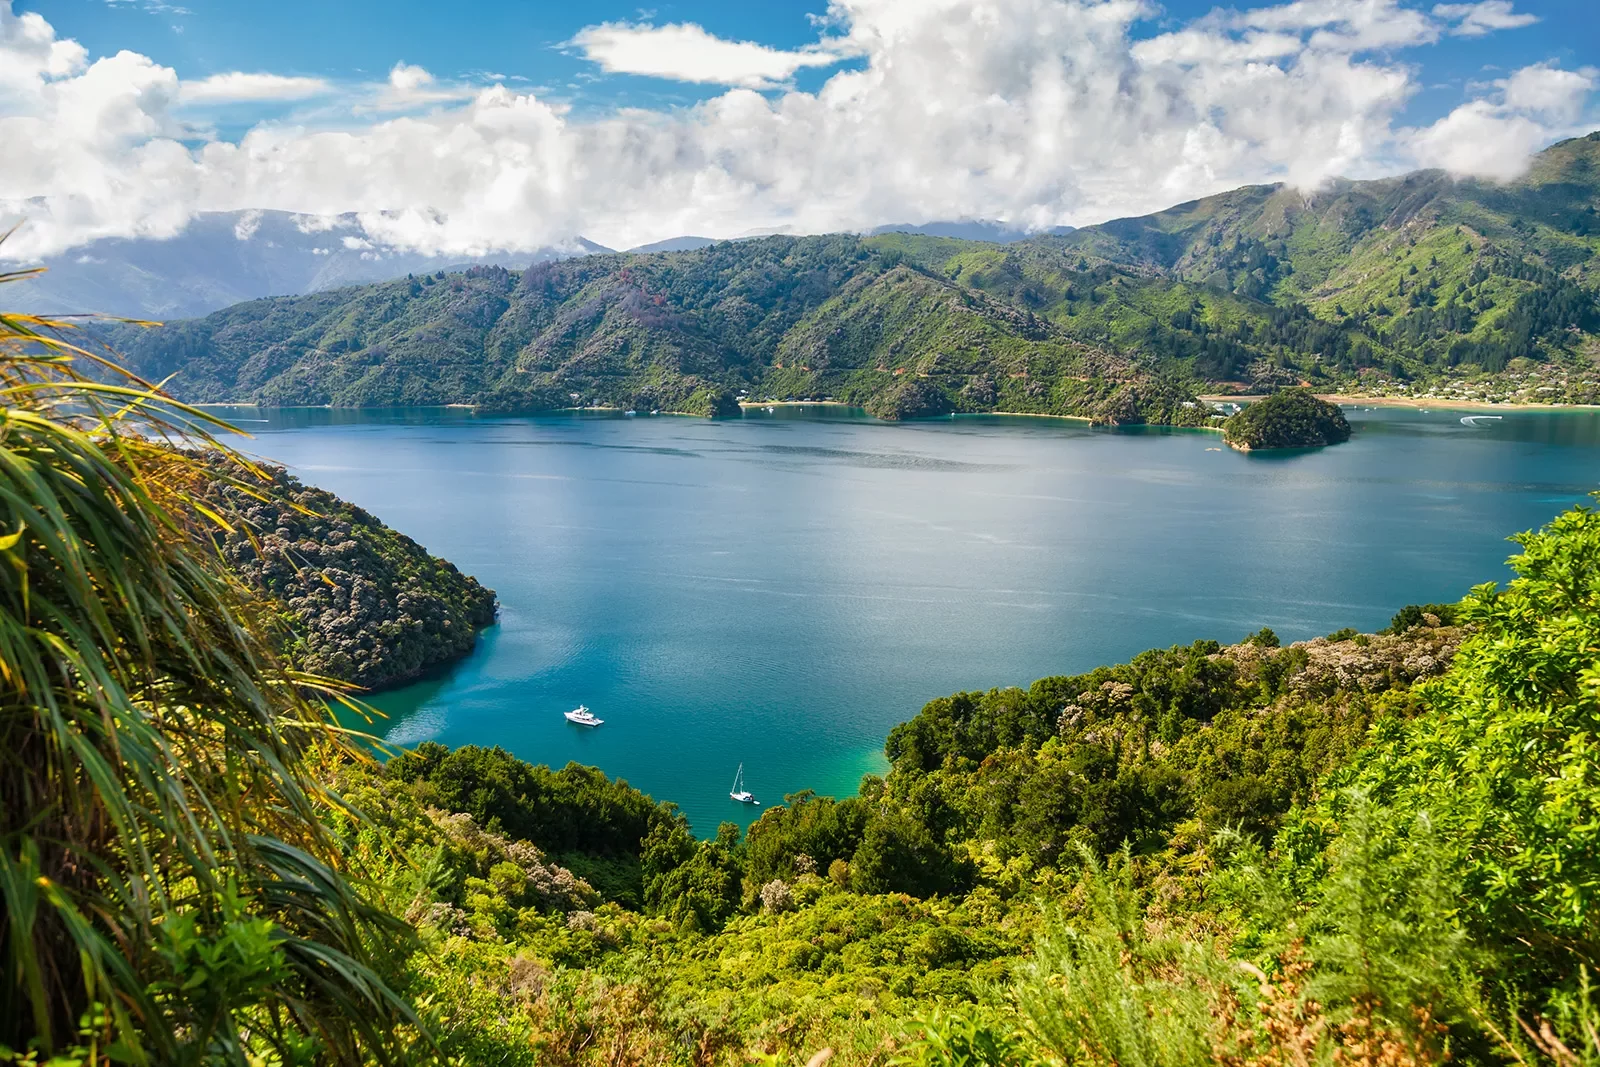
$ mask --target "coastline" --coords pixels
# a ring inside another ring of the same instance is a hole
[[[959,413],[961,414],[983,416],[1034,417],[1041,418],[1062,419],[1093,424],[1094,420],[1091,417],[1030,412],[1002,411]]]
[[[1388,396],[1376,397],[1331,393],[1317,393],[1319,398],[1339,405],[1401,407],[1429,410],[1504,411],[1589,411],[1600,410],[1600,405],[1476,401],[1462,399]],[[1264,395],[1204,395],[1196,398],[1206,402],[1252,402],[1262,399]]]
[[[823,406],[856,407],[860,406],[837,400],[787,401],[759,401],[741,400],[737,402],[741,408],[792,407]]]

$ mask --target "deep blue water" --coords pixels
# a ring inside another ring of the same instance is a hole
[[[734,421],[582,415],[481,419],[462,412],[227,411],[258,438],[246,446],[367,509],[497,590],[503,614],[473,656],[445,676],[377,699],[390,718],[377,729],[395,743],[498,744],[535,763],[589,762],[683,808],[699,833],[756,814],[726,798],[737,764],[744,763],[749,787],[767,803],[799,789],[848,794],[864,772],[881,770],[884,735],[929,699],[960,689],[1011,685],[1125,659],[1144,649],[1210,637],[1227,642],[1269,625],[1287,642],[1346,627],[1379,628],[1404,603],[1457,599],[1471,584],[1507,576],[1508,534],[1542,524],[1600,482],[1600,413],[1518,413],[1467,427],[1457,411],[1349,410],[1357,436],[1335,449],[1275,456],[1237,454],[1203,431],[1097,431],[1067,420],[985,417],[892,425],[829,409],[783,409]],[[583,702],[608,721],[588,733],[566,723],[560,713]]]

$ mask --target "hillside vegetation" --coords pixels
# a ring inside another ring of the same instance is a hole
[[[1339,181],[1310,194],[1278,185],[1244,188],[1146,216],[1003,244],[903,233],[749,240],[675,252],[594,255],[515,272],[482,267],[306,296],[255,301],[150,332],[113,331],[138,368],[188,400],[350,405],[469,403],[500,411],[588,405],[732,415],[736,398],[833,398],[892,417],[993,410],[1078,415],[1104,422],[1203,423],[1210,413],[1192,406],[1196,390],[1259,391],[1283,387],[1569,402],[1600,400],[1600,268],[1600,137],[1598,133],[1546,149],[1525,178],[1505,185],[1452,179],[1436,171],[1368,182]]]
[[[280,649],[292,664],[313,674],[378,690],[412,681],[471,652],[479,630],[494,623],[497,607],[494,592],[366,512],[328,492],[304,485],[280,467],[258,468],[264,479],[231,464],[216,464],[217,474],[203,495],[209,505],[232,517],[232,528],[217,535],[222,558],[251,591],[274,609],[284,634]]]
[[[492,267],[309,296],[249,302],[199,320],[113,335],[142,374],[166,379],[175,395],[193,401],[250,400],[273,404],[406,405],[472,403],[493,411],[598,405],[712,415],[737,413],[736,394],[839,398],[896,415],[996,408],[1074,415],[1110,422],[1205,420],[1190,393],[1157,379],[1125,358],[1079,342],[1011,305],[916,268],[854,236],[725,243],[686,253],[590,256],[514,273]]]
[[[1350,426],[1338,406],[1317,397],[1306,389],[1282,390],[1250,404],[1223,422],[1224,441],[1240,451],[1320,447],[1344,442],[1351,436]]]
[[[1338,181],[1309,195],[1283,186],[1248,187],[1141,218],[1120,220],[1043,242],[1069,255],[1152,271],[1159,276],[1292,309],[1304,308],[1328,328],[1298,354],[1315,357],[1324,375],[1369,384],[1432,380],[1444,375],[1499,375],[1478,393],[1590,402],[1597,394],[1596,335],[1600,335],[1600,258],[1600,132],[1558,143],[1537,156],[1527,177],[1507,184],[1453,179],[1438,170],[1367,182]],[[1255,381],[1250,374],[1218,375]],[[1302,357],[1298,370],[1315,369]]]
[[[430,952],[413,957],[408,988],[445,1048],[469,1063],[652,1064],[800,1063],[826,1045],[842,1063],[955,1067],[1075,1064],[1579,1064],[1600,1053],[1587,978],[1600,957],[1594,893],[1600,804],[1593,649],[1600,638],[1600,513],[1579,507],[1521,541],[1513,583],[1478,587],[1460,604],[1405,608],[1383,634],[1343,632],[1285,647],[1266,629],[1233,646],[1201,640],[1079,675],[937,699],[888,736],[889,774],[864,778],[855,797],[788,796],[741,835],[731,823],[697,841],[678,813],[590,770],[532,768],[499,750],[424,745],[378,772],[347,767],[339,788],[409,849],[410,865],[381,860],[388,897],[418,924]],[[364,831],[354,821],[342,832],[357,851]]]

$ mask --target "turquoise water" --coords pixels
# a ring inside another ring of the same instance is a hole
[[[1346,627],[1379,628],[1400,605],[1457,598],[1473,583],[1505,577],[1506,534],[1539,525],[1595,487],[1600,475],[1600,414],[1572,412],[1507,414],[1502,421],[1463,426],[1460,412],[1349,411],[1357,436],[1335,449],[1275,456],[1235,454],[1204,431],[1104,432],[1065,420],[983,417],[894,425],[831,409],[781,409],[731,421],[584,415],[482,419],[457,411],[347,412],[230,410],[258,438],[247,446],[367,509],[498,590],[503,614],[472,657],[443,677],[377,699],[391,718],[379,728],[393,743],[498,744],[533,762],[589,762],[683,808],[701,834],[756,814],[726,797],[739,762],[750,789],[769,804],[798,789],[847,794],[865,772],[881,770],[884,735],[929,699],[960,689],[1009,685],[1125,659],[1143,649],[1209,637],[1231,642],[1265,624],[1290,641]],[[584,702],[608,722],[592,732],[568,725],[560,713]]]

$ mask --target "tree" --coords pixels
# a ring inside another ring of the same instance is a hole
[[[1502,950],[1525,973],[1504,975],[1524,987],[1573,984],[1582,969],[1600,965],[1600,660],[1600,513],[1582,505],[1560,515],[1543,529],[1512,538],[1523,550],[1510,561],[1518,576],[1502,589],[1491,583],[1475,588],[1457,609],[1458,619],[1474,628],[1447,674],[1420,687],[1431,713],[1406,723],[1384,722],[1375,742],[1342,780],[1387,811],[1384,848],[1401,851],[1424,824],[1437,839],[1440,861],[1461,886],[1462,919],[1479,943]],[[1321,811],[1335,825],[1349,817],[1344,793],[1334,792]]]

